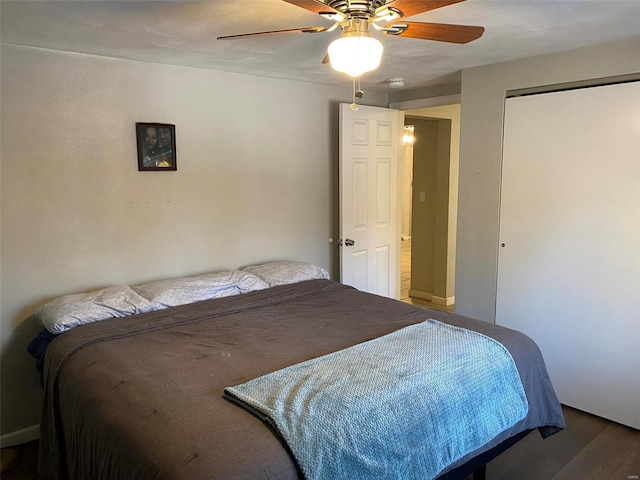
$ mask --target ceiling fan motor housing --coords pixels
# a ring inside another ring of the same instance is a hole
[[[326,2],[328,6],[344,14],[348,19],[355,18],[362,18],[367,19],[375,17],[377,10],[386,4],[386,0],[330,0]]]
[[[342,25],[342,36],[346,37],[355,36],[370,36],[369,31],[369,25],[368,20],[359,18],[352,18],[345,21]]]

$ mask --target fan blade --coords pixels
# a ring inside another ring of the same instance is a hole
[[[328,53],[327,53],[323,59],[322,62],[322,64],[326,64],[330,63],[330,59]]]
[[[319,14],[339,14],[339,11],[327,5],[321,1],[317,0],[283,0],[286,2],[305,9],[314,13]]]
[[[400,23],[387,25],[387,28],[397,25],[402,27],[400,33],[385,32],[387,35],[407,37],[419,39],[430,40],[461,44],[466,44],[481,37],[484,32],[484,27],[433,23],[409,22]]]
[[[304,27],[302,28],[287,29],[279,30],[258,32],[223,36],[217,37],[217,40],[223,40],[244,38],[252,36],[266,35],[270,34],[291,33],[318,33],[326,31],[327,29],[323,27]]]
[[[402,12],[404,18],[447,6],[453,4],[461,2],[466,0],[393,0],[384,5],[387,7],[391,7],[397,9]]]

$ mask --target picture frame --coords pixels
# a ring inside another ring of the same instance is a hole
[[[138,161],[138,171],[177,171],[177,166],[176,146],[175,131],[175,125],[162,123],[136,122],[136,130]]]

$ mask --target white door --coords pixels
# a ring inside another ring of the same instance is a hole
[[[507,99],[505,115],[496,323],[519,330],[531,337],[540,347],[561,403],[640,429],[640,155],[640,82]]]
[[[365,291],[394,298],[398,297],[398,168],[399,146],[399,114],[397,110],[375,107],[360,106],[354,112],[348,104],[340,104],[340,190],[341,282]]]

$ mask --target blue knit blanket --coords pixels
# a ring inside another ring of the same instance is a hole
[[[449,465],[483,445],[527,415],[528,403],[513,358],[502,344],[482,334],[432,320],[428,320],[373,340],[265,375],[238,386],[225,388],[225,395],[272,424],[288,444],[306,479],[433,479]]]

